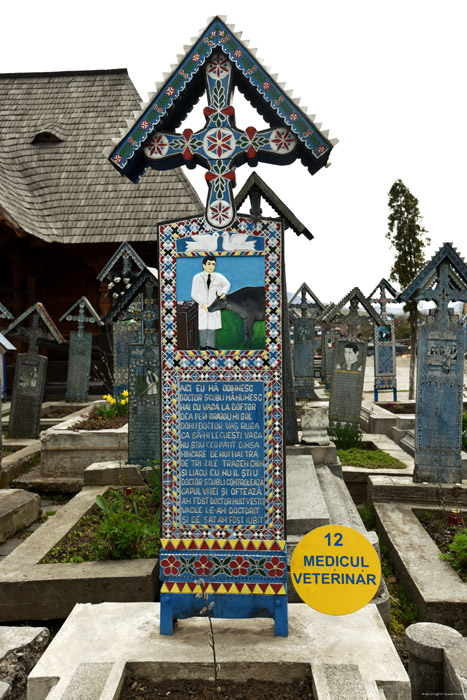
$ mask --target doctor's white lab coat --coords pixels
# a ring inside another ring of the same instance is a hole
[[[223,294],[227,294],[230,288],[230,284],[226,278],[221,274],[215,272],[211,273],[211,282],[209,290],[207,286],[207,278],[208,274],[203,271],[193,277],[191,295],[192,299],[198,304],[198,321],[200,330],[213,330],[221,328],[221,311],[206,312],[202,307],[202,304],[210,305],[217,297]]]

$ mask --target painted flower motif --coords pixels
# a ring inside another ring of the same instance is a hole
[[[174,555],[169,555],[165,559],[161,560],[161,565],[165,577],[172,576],[177,576],[181,563]]]
[[[234,558],[229,564],[233,576],[247,576],[250,565],[249,563],[243,556],[239,555]]]
[[[298,119],[298,115],[297,113],[293,113],[290,115],[290,119],[293,121],[296,121]]]
[[[296,140],[295,138],[288,129],[279,128],[274,130],[270,138],[270,145],[273,151],[278,152],[288,152],[292,151],[296,144]]]
[[[225,32],[224,30],[219,30],[218,32],[219,36],[224,36]]]
[[[208,220],[211,224],[220,226],[228,224],[232,217],[233,211],[231,206],[225,201],[221,200],[222,201],[217,202],[209,207],[208,216]]]
[[[215,37],[216,36],[216,32],[215,30],[211,32],[210,35],[211,37]]]
[[[266,81],[262,83],[262,88],[266,91],[270,89],[271,87],[271,83],[267,81]]]
[[[320,145],[318,148],[318,152],[321,153],[325,152],[326,151],[326,147],[324,145]]]
[[[192,59],[194,62],[198,62],[200,59],[200,54],[196,53],[194,55],[193,53]]]
[[[182,69],[180,69],[179,72],[180,75],[185,78],[188,78],[188,74]]]
[[[163,134],[156,134],[149,139],[148,144],[144,150],[147,156],[154,158],[163,157],[167,152],[169,147],[169,143],[167,137]]]
[[[194,562],[194,566],[197,575],[201,577],[204,576],[209,576],[213,567],[213,562],[209,560],[206,555],[202,555],[198,560]]]
[[[173,96],[175,94],[175,90],[172,86],[168,86],[165,92],[167,96]]]
[[[243,52],[239,49],[238,49],[234,51],[234,55],[236,58],[240,58],[243,54]]]
[[[147,120],[143,120],[140,124],[140,127],[144,130],[146,130],[149,126],[149,122]]]
[[[122,162],[122,156],[118,154],[113,158],[114,162],[118,163]]]
[[[224,55],[220,54],[215,54],[211,60],[208,66],[208,72],[210,76],[219,78],[223,78],[229,72],[230,68],[229,63],[227,59]]]

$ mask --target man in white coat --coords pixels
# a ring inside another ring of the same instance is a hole
[[[216,260],[215,256],[205,256],[202,263],[203,267],[203,272],[197,274],[193,277],[191,294],[192,299],[198,304],[198,322],[200,346],[200,350],[212,349],[216,349],[216,329],[221,328],[221,310],[209,312],[208,307],[218,296],[222,299],[226,296],[230,288],[230,284],[226,278],[221,274],[215,272]]]

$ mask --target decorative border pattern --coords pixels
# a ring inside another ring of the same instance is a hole
[[[264,251],[258,250],[255,254],[265,258],[266,322],[266,348],[259,350],[228,350],[210,351],[178,350],[176,327],[177,300],[176,287],[176,258],[185,257],[182,252],[177,253],[177,241],[192,236],[194,231],[212,232],[203,217],[159,225],[160,258],[162,409],[162,482],[163,493],[161,555],[161,575],[166,591],[182,593],[193,592],[184,584],[204,576],[214,588],[219,580],[223,582],[222,591],[217,585],[215,593],[265,593],[272,582],[259,586],[266,579],[276,578],[276,585],[267,594],[284,593],[287,573],[284,510],[284,478],[283,471],[281,355],[281,223],[273,220],[256,220],[251,217],[241,217],[240,224],[250,235],[264,238]],[[178,386],[181,381],[264,381],[264,464],[265,524],[247,526],[186,524],[180,522],[180,502],[178,464],[180,445],[178,410]],[[227,581],[237,577],[245,579],[235,586]],[[253,569],[256,573],[253,580],[249,574]],[[231,570],[228,577],[224,566]]]
[[[211,55],[216,47],[220,48],[255,89],[259,95],[277,114],[284,124],[288,126],[317,160],[331,151],[332,146],[321,134],[313,123],[303,113],[259,64],[257,60],[233,34],[222,21],[216,19],[206,30],[137,121],[126,137],[112,153],[110,159],[119,169],[124,170],[129,161],[141,148],[150,134],[156,130],[162,119],[184,92],[189,89],[189,84]]]

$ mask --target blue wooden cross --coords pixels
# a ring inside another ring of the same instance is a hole
[[[277,164],[287,164],[293,160],[297,140],[290,130],[282,126],[260,131],[250,126],[243,131],[236,128],[234,118],[235,112],[230,103],[233,91],[232,80],[232,64],[222,52],[213,54],[206,67],[206,82],[209,106],[204,108],[205,128],[194,133],[191,129],[185,129],[182,134],[155,132],[143,150],[149,160],[158,162],[153,167],[163,170],[178,167],[183,164],[194,169],[197,162],[208,170],[205,176],[209,188],[206,209],[206,219],[213,228],[223,229],[232,224],[236,212],[232,189],[235,182],[235,167],[246,162],[253,167],[260,161]]]
[[[448,304],[453,301],[467,301],[467,289],[455,289],[450,284],[450,273],[448,261],[443,261],[440,266],[438,274],[438,281],[435,289],[423,289],[419,294],[419,298],[429,301],[434,301],[437,308],[436,310],[440,320],[447,322],[449,317]]]

